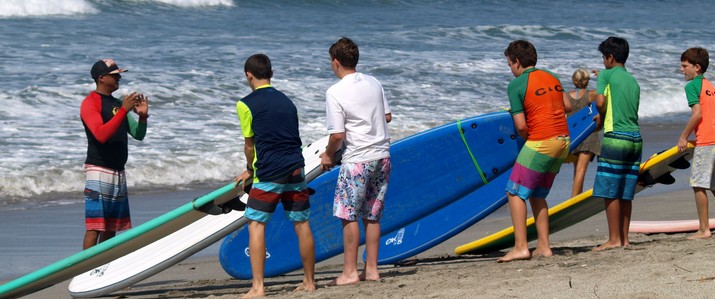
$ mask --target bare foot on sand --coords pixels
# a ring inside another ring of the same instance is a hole
[[[325,286],[342,286],[355,285],[359,284],[360,281],[359,276],[351,277],[346,277],[342,275],[340,276],[329,283]]]
[[[711,231],[709,230],[705,231],[698,231],[688,237],[687,239],[691,240],[698,239],[703,239],[710,238],[712,235]]]
[[[378,281],[380,280],[380,276],[379,273],[376,273],[371,275],[367,275],[366,272],[364,272],[359,275],[359,280],[362,281]]]
[[[508,253],[503,257],[498,259],[497,262],[501,263],[506,262],[508,262],[518,260],[526,260],[531,259],[531,254],[529,250],[528,249],[525,251],[519,251],[513,250]]]
[[[551,249],[549,248],[545,249],[541,249],[537,248],[532,253],[532,257],[549,257],[553,256],[553,253]]]
[[[257,289],[251,288],[248,293],[242,296],[241,299],[265,297],[265,290],[263,289]]]
[[[601,251],[619,247],[621,247],[621,245],[619,244],[615,244],[607,242],[608,243],[605,243],[592,249],[592,251]]]
[[[316,290],[316,288],[315,284],[309,284],[304,282],[293,290],[293,292],[301,292],[305,291],[308,292],[312,292]]]

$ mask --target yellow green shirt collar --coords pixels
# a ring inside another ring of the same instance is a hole
[[[259,86],[255,88],[255,90],[259,90],[259,89],[272,87],[272,85],[270,84],[264,84],[266,85]]]

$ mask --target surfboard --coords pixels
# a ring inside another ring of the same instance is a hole
[[[690,141],[688,145],[688,150],[680,154],[677,147],[673,147],[658,154],[641,163],[639,179],[640,184],[636,187],[636,192],[640,192],[645,188],[657,183],[672,184],[675,179],[669,174],[675,170],[689,168],[689,161],[692,157],[694,142]],[[555,233],[587,219],[604,210],[603,200],[592,197],[593,188],[559,204],[549,209],[549,233]],[[460,246],[455,249],[456,255],[486,253],[512,247],[514,243],[514,230],[513,226],[481,239]],[[534,218],[527,219],[527,241],[534,241],[537,237]]]
[[[385,212],[381,221],[382,228],[387,231],[394,230],[426,215],[438,208],[465,196],[512,167],[513,162],[523,141],[517,137],[511,116],[506,110],[472,117],[424,131],[393,143],[390,150],[391,155],[392,171],[384,206]],[[311,206],[310,222],[315,241],[316,263],[343,252],[342,225],[340,220],[332,216],[333,198],[339,169],[335,168],[308,184],[317,192],[310,198]],[[267,224],[265,237],[267,249],[265,269],[265,277],[272,277],[302,268],[297,241],[292,223],[280,215],[275,215]],[[224,270],[233,277],[244,280],[252,277],[248,253],[248,231],[245,227],[226,237],[219,252],[219,259]],[[360,242],[365,243],[363,233]]]
[[[380,240],[380,249],[378,253],[378,264],[388,264],[395,263],[413,256],[431,248],[441,243],[465,230],[507,203],[507,199],[505,190],[511,170],[509,170],[484,186],[462,198],[414,222],[391,233],[383,234]],[[590,105],[576,112],[568,118],[571,141],[570,150],[574,149],[595,130],[596,124],[592,119],[598,111]],[[362,259],[366,259],[365,252]]]
[[[198,210],[208,203],[223,204],[243,194],[242,190],[233,188],[235,184],[231,183],[183,205],[165,214],[120,234],[115,237],[42,268],[4,284],[0,285],[0,298],[22,296],[40,290],[107,263],[127,253],[138,249],[178,230],[205,216],[207,214]]]
[[[691,219],[689,220],[674,220],[652,221],[630,221],[630,232],[635,233],[653,234],[662,233],[678,233],[699,231],[699,219]],[[715,229],[715,218],[709,218],[709,225],[710,229]]]
[[[69,293],[74,297],[95,297],[105,295],[132,285],[164,270],[169,267],[178,263],[218,241],[230,233],[245,225],[249,221],[243,217],[244,210],[242,209],[219,215],[207,215],[171,234],[111,262],[74,277],[68,287]],[[305,160],[306,180],[310,181],[321,173],[319,154],[323,152],[328,143],[329,138],[327,136],[304,147],[302,152]],[[244,204],[247,200],[247,193],[240,198]]]

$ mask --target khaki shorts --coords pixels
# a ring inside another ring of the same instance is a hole
[[[694,150],[694,154],[691,167],[690,185],[693,187],[713,190],[715,188],[713,176],[713,168],[715,168],[715,145],[710,145],[708,146],[696,146]]]

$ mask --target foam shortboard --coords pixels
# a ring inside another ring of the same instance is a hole
[[[699,219],[690,219],[688,220],[674,220],[652,221],[631,221],[629,231],[633,233],[655,234],[660,233],[676,233],[693,232],[699,230]],[[710,229],[715,229],[715,218],[709,218],[709,225]]]
[[[464,197],[414,222],[391,233],[383,234],[380,240],[380,249],[378,255],[378,264],[384,264],[396,263],[413,256],[431,248],[443,242],[470,227],[508,202],[505,190],[511,170],[509,170],[487,184]],[[592,118],[599,112],[590,105],[578,111],[568,118],[571,147],[571,151],[575,148],[596,129],[596,124]]]
[[[73,297],[95,297],[105,295],[132,285],[166,269],[171,266],[182,261],[197,252],[211,245],[247,223],[247,219],[243,218],[243,210],[233,210],[227,214],[213,215],[207,215],[171,234],[111,262],[74,277],[67,288]],[[319,154],[323,152],[330,138],[325,137],[302,148],[305,161],[306,180],[310,181],[321,173]],[[247,202],[247,193],[240,198],[243,203]]]
[[[673,147],[651,157],[640,164],[639,184],[636,188],[636,192],[640,192],[646,187],[657,183],[672,184],[675,179],[669,174],[678,169],[684,169],[689,167],[689,161],[692,157],[694,142],[690,141],[688,145],[688,149],[680,154],[677,147]],[[603,200],[592,197],[593,188],[559,204],[549,209],[549,233],[555,233],[589,218],[594,215],[604,210]],[[512,247],[514,243],[514,230],[513,226],[496,233],[460,246],[455,249],[456,255],[486,253]],[[527,219],[527,241],[534,241],[537,237],[534,218]]]
[[[523,141],[517,137],[511,116],[506,110],[472,117],[424,131],[393,143],[390,150],[392,166],[392,172],[386,197],[381,227],[387,231],[392,231],[466,195],[483,186],[485,180],[490,181],[511,168],[514,160]],[[315,239],[316,263],[343,252],[342,225],[340,219],[332,217],[333,199],[339,170],[337,167],[308,184],[317,192],[310,199],[311,206],[310,223]],[[265,276],[272,277],[302,268],[297,239],[292,223],[279,214],[267,222],[265,239],[267,248]],[[226,237],[219,252],[219,259],[225,271],[235,278],[247,279],[252,277],[248,250],[248,231],[245,227]],[[359,241],[364,244],[364,233]]]

